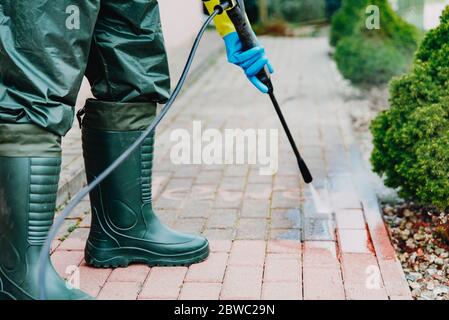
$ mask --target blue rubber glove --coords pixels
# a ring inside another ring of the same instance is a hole
[[[224,36],[225,46],[226,44],[227,57],[229,62],[241,67],[252,84],[259,90],[264,93],[268,93],[268,87],[259,80],[256,76],[266,65],[271,74],[274,70],[265,53],[265,49],[261,46],[255,47],[249,50],[243,51],[243,46],[236,31]]]

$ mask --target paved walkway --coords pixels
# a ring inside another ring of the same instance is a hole
[[[264,43],[277,71],[273,78],[278,97],[296,139],[315,177],[315,185],[332,203],[334,214],[317,213],[309,191],[302,182],[292,153],[268,98],[256,92],[236,68],[230,68],[223,55],[216,64],[207,68],[180,98],[168,117],[159,128],[155,162],[154,201],[160,217],[169,225],[180,230],[205,234],[212,242],[212,255],[206,262],[186,268],[154,268],[138,265],[123,269],[91,269],[83,261],[83,250],[90,219],[88,199],[78,208],[61,233],[62,241],[55,241],[52,259],[61,275],[69,265],[80,265],[81,288],[100,299],[362,299],[411,299],[410,293],[381,216],[375,195],[364,177],[366,173],[353,136],[343,96],[348,88],[341,79],[327,53],[329,49],[325,38],[303,39],[264,38]],[[274,176],[261,176],[257,165],[173,165],[169,156],[173,144],[169,138],[173,129],[186,129],[191,133],[193,120],[201,121],[203,128],[233,129],[238,128],[279,129],[279,170]],[[68,147],[76,154],[78,147],[68,143],[64,153],[64,161],[69,162]]]

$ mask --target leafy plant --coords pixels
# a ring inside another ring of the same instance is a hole
[[[441,18],[441,25],[427,34],[416,55],[412,71],[405,75],[392,81],[390,85],[390,100],[391,108],[380,113],[371,125],[374,141],[374,148],[371,158],[374,171],[385,177],[385,185],[399,189],[399,194],[404,198],[413,200],[445,210],[449,208],[449,58],[449,6],[444,12]]]
[[[355,85],[365,86],[378,85],[386,83],[393,77],[401,74],[407,71],[413,59],[413,55],[418,45],[419,33],[417,29],[400,18],[393,10],[387,0],[371,0],[370,4],[379,7],[380,23],[379,28],[369,29],[366,25],[366,20],[368,17],[363,9],[359,12],[357,22],[351,21],[354,25],[352,33],[348,36],[344,36],[338,41],[335,54],[335,58],[338,67],[343,76],[351,81]],[[355,0],[346,0],[345,5],[347,5]],[[345,31],[349,33],[349,29]]]
[[[368,0],[343,0],[341,7],[335,14],[332,19],[331,26],[330,39],[330,43],[332,46],[336,46],[340,40],[344,38],[352,35],[360,19],[363,14],[364,9],[367,6]]]
[[[339,45],[335,55],[338,67],[343,77],[351,80],[354,84],[361,85],[380,85],[388,82],[393,76],[407,71],[409,65],[408,60],[404,58],[402,54],[394,45],[391,41],[385,41],[374,39],[367,41],[364,37],[358,36],[344,38]]]

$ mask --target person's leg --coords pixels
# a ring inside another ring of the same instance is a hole
[[[98,12],[99,0],[66,0],[55,2],[50,0],[30,1],[3,0],[0,7],[0,123],[32,123],[62,137],[71,128],[74,114],[73,109],[86,65],[93,30]]]
[[[0,6],[0,253],[0,299],[38,299],[38,265],[39,255],[53,221],[61,160],[61,137],[70,129],[73,119],[73,109],[86,64],[91,37],[98,12],[99,0],[31,1],[3,0]],[[46,295],[48,299],[86,299],[90,297],[78,290],[69,290],[65,282],[57,273],[49,261],[47,269]]]
[[[164,43],[159,15],[158,4],[156,0],[109,0],[102,1],[100,14],[95,28],[92,48],[86,74],[91,84],[93,94],[99,101],[120,102],[164,102],[168,99],[170,92],[170,81],[167,58]]]
[[[103,2],[99,19],[96,27],[93,46],[87,74],[93,86],[93,91],[97,100],[89,100],[84,109],[85,114],[82,123],[82,138],[87,178],[90,182],[96,177],[139,137],[142,132],[152,121],[156,113],[156,102],[164,102],[169,95],[169,77],[167,60],[161,28],[157,0],[130,0],[125,3],[118,0],[111,0]],[[209,253],[208,241],[202,237],[180,233],[172,230],[163,225],[156,216],[152,206],[151,178],[154,147],[154,135],[151,135],[140,148],[136,151],[116,170],[90,194],[92,210],[92,225],[85,251],[85,259],[88,264],[98,267],[111,267],[126,266],[131,263],[145,263],[149,265],[188,265],[206,259]]]

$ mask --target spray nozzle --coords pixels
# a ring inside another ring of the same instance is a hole
[[[236,0],[221,0],[219,5],[218,3],[214,8],[214,11],[217,12],[218,15],[220,15],[225,11],[233,8],[238,5],[237,4]],[[209,0],[205,0],[207,1],[209,1]]]

